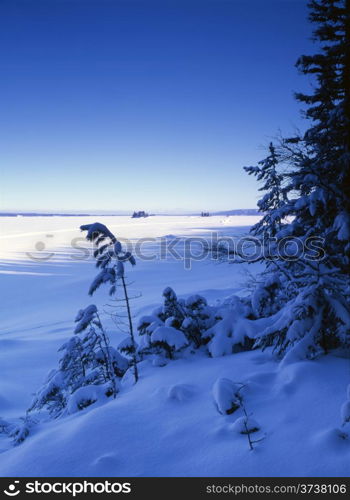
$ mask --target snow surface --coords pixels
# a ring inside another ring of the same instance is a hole
[[[279,372],[277,365],[258,352],[247,352],[221,358],[207,358],[179,360],[157,369],[146,362],[141,369],[141,378],[138,384],[121,390],[117,398],[104,406],[89,409],[61,420],[49,423],[22,444],[6,452],[0,466],[0,475],[19,476],[266,476],[345,476],[349,474],[350,444],[338,436],[336,426],[339,421],[339,408],[344,396],[344,383],[340,383],[348,374],[347,360],[329,356],[317,362],[299,362]],[[246,436],[238,434],[231,426],[243,414],[220,415],[213,404],[211,388],[217,377],[228,377],[250,383],[245,390],[247,408],[259,423],[266,436],[253,452],[249,451]],[[183,397],[184,390],[173,388],[180,385],[186,387],[187,397]]]
[[[12,448],[7,438],[0,438],[0,476],[7,476],[343,476],[349,475],[350,439],[341,439],[340,409],[347,399],[346,392],[350,377],[350,360],[333,354],[314,361],[303,361],[280,365],[267,352],[253,351],[211,358],[198,353],[157,368],[148,361],[140,363],[140,381],[134,386],[125,375],[116,399],[105,404],[93,405],[66,417],[32,428],[31,434],[23,444]],[[150,253],[159,247],[159,237],[194,236],[209,235],[211,231],[237,235],[244,234],[259,218],[242,216],[218,217],[150,217],[146,219],[102,217],[41,217],[1,218],[0,263],[2,305],[0,347],[0,417],[4,419],[22,416],[32,400],[32,393],[40,387],[50,370],[57,367],[58,347],[72,335],[77,312],[94,302],[102,310],[108,301],[106,290],[100,289],[92,299],[86,293],[96,273],[93,257],[81,259],[84,251],[70,248],[71,239],[80,237],[79,246],[88,248],[78,227],[98,221],[106,225],[119,239],[128,238],[156,237],[156,241],[144,243],[145,250]],[[142,296],[133,302],[135,322],[162,302],[162,290],[170,285],[180,297],[203,294],[210,304],[222,303],[233,293],[244,294],[245,266],[218,264],[207,259],[192,263],[192,270],[185,269],[183,262],[169,257],[165,260],[137,261],[135,268],[126,271],[136,295],[142,291]],[[229,416],[218,413],[212,394],[213,384],[222,377],[245,385],[243,394],[245,407],[250,417],[259,423],[260,429],[253,438],[265,437],[250,452],[246,437],[234,431],[235,421],[243,416],[241,408]],[[106,319],[112,345],[116,347],[126,336],[112,329],[113,322]],[[54,254],[50,260],[37,260],[47,251]],[[45,250],[34,249],[38,241],[44,242]],[[256,272],[259,267],[250,265],[249,272]],[[28,258],[25,252],[32,252],[36,260]]]

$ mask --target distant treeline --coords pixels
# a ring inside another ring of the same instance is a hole
[[[235,209],[237,210],[232,210],[216,212],[213,212],[212,215],[261,215],[261,212],[257,209]]]
[[[127,213],[100,213],[101,214],[93,213],[51,213],[29,212],[0,212],[0,217],[18,217],[16,216],[31,217],[41,216],[50,217],[56,216],[65,217],[77,217],[100,216],[131,216]],[[211,215],[262,215],[257,209],[235,209],[237,210],[232,210],[216,212],[212,212]],[[193,213],[161,213],[157,214],[151,214],[154,215],[170,216],[173,215],[175,216],[198,215]]]

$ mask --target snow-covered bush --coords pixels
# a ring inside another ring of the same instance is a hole
[[[133,357],[135,353],[135,349],[137,352],[138,347],[137,343],[131,341],[130,337],[126,337],[119,343],[117,348],[119,352],[129,357]]]
[[[105,402],[108,398],[108,392],[110,388],[108,384],[102,385],[89,385],[78,388],[70,397],[68,401],[67,408],[67,414],[72,414],[82,410],[87,407],[97,402]]]
[[[199,295],[193,295],[184,300],[177,297],[175,292],[168,286],[163,292],[164,304],[153,311],[151,315],[144,316],[140,318],[137,328],[141,338],[138,353],[142,356],[157,354],[161,353],[168,358],[172,358],[175,353],[181,351],[187,347],[190,349],[197,349],[206,344],[210,338],[209,329],[219,320],[216,316],[217,308],[208,305],[206,299]]]
[[[139,322],[137,328],[140,336],[150,336],[157,327],[164,325],[164,321],[161,318],[161,308],[157,308],[151,315],[143,316],[139,319]]]
[[[252,334],[251,328],[243,328],[243,321],[252,316],[252,309],[246,298],[240,298],[232,295],[217,306],[210,306],[204,297],[197,294],[190,296],[185,300],[179,299],[171,288],[167,287],[163,294],[165,300],[163,306],[156,309],[149,315],[140,318],[137,328],[141,338],[138,353],[141,357],[160,352],[154,349],[154,333],[160,326],[175,329],[178,333],[178,338],[182,339],[180,351],[184,347],[182,334],[187,340],[187,346],[189,350],[203,348],[210,356],[217,357],[252,348],[255,338]],[[176,347],[173,353],[177,351]]]
[[[173,359],[174,357],[174,353],[178,352],[188,345],[187,340],[185,336],[181,331],[169,326],[160,326],[154,330],[150,338],[150,347],[154,349],[157,354],[163,354],[166,358]]]
[[[245,328],[251,323],[247,320],[251,315],[251,308],[246,304],[245,300],[233,295],[218,311],[216,315],[217,321],[205,334],[210,341],[208,344],[208,350],[211,356],[216,357],[227,355],[244,350],[250,350],[254,343],[252,333],[249,328]]]

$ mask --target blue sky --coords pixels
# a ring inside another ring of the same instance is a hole
[[[298,105],[293,98],[293,91],[307,88],[308,82],[296,72],[294,64],[300,54],[312,51],[306,5],[304,0],[203,0],[197,1],[109,0],[1,0],[0,5],[0,100],[1,210],[105,210],[109,211],[141,209],[156,211],[173,210],[217,210],[255,207],[258,196],[257,185],[242,169],[242,165],[253,164],[264,156],[262,148],[279,129],[288,134],[296,126],[303,127]]]

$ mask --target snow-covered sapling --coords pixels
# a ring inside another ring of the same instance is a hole
[[[101,322],[96,305],[91,305],[79,311],[75,320],[77,324],[74,331],[75,335],[62,345],[59,350],[62,354],[58,368],[50,372],[42,388],[36,393],[28,412],[39,411],[45,408],[51,417],[56,418],[63,415],[73,399],[78,402],[77,393],[83,387],[101,387],[105,397],[116,396],[118,390],[116,377],[122,377],[129,367],[128,360],[116,351],[110,344],[109,338]],[[93,398],[84,398],[84,404],[77,403],[78,410],[94,402]]]
[[[198,348],[203,344],[203,338],[204,334],[213,324],[213,315],[211,310],[208,306],[206,299],[202,296],[196,294],[196,295],[189,296],[185,302],[185,317],[182,323],[181,328],[184,332],[187,338]]]
[[[12,427],[12,425],[7,421],[0,417],[0,435],[1,433],[5,434],[9,434],[10,430]]]
[[[251,434],[252,434],[260,430],[260,426],[247,412],[241,391],[246,385],[242,383],[236,383],[229,379],[225,378],[219,378],[214,383],[212,391],[215,403],[219,413],[229,415],[241,409],[244,415],[236,420],[233,426],[233,430],[241,434],[247,435],[250,450],[254,449],[253,444],[260,441],[265,438],[256,439],[252,439]]]
[[[229,379],[225,378],[220,378],[215,381],[213,387],[212,392],[215,404],[219,413],[224,414],[230,414],[234,413],[237,409],[241,407],[241,399],[239,393],[240,389],[244,386],[241,384],[237,384]]]
[[[27,412],[40,411],[45,407],[51,417],[55,418],[61,415],[65,408],[67,403],[67,399],[66,395],[67,391],[67,386],[64,379],[64,375],[59,368],[58,370],[51,370],[44,384],[35,394],[31,405]]]
[[[116,398],[117,390],[115,378],[119,371],[118,363],[115,357],[116,352],[110,345],[109,338],[101,322],[96,305],[90,305],[85,309],[79,311],[75,320],[77,324],[75,330],[75,334],[80,334],[84,332],[81,343],[81,348],[80,352],[82,364],[86,363],[88,367],[93,362],[93,368],[102,367],[102,374],[105,382],[110,382],[111,386],[111,395]],[[96,379],[99,372],[95,370],[91,375]]]
[[[288,201],[287,195],[288,191],[284,186],[284,176],[280,169],[281,156],[272,142],[268,146],[268,156],[264,159],[258,162],[257,166],[244,167],[248,174],[256,176],[258,182],[263,182],[258,190],[266,193],[257,203],[260,211],[264,214],[262,218],[253,228],[255,236],[262,236],[267,239],[272,238],[280,231],[283,226],[283,213],[282,208]]]
[[[260,431],[260,426],[257,421],[250,417],[252,415],[248,415],[243,398],[244,397],[239,397],[244,416],[240,418],[235,422],[234,426],[234,430],[242,434],[248,435],[247,436],[250,450],[253,450],[254,448],[253,444],[257,443],[263,440],[266,437],[264,436],[258,439],[252,439],[251,434]]]
[[[95,223],[81,226],[80,229],[87,232],[86,239],[95,245],[94,255],[96,259],[96,266],[101,270],[92,283],[89,290],[90,296],[103,284],[110,284],[109,294],[112,296],[116,293],[118,283],[120,282],[127,313],[128,325],[128,331],[132,348],[131,356],[132,358],[135,382],[139,379],[137,364],[136,349],[130,303],[130,299],[125,278],[125,271],[124,266],[128,261],[132,266],[136,264],[135,259],[131,253],[123,250],[122,246],[113,233],[103,224],[97,222]]]
[[[238,433],[246,435],[248,440],[250,450],[254,450],[253,444],[259,442],[264,438],[256,439],[258,440],[253,440],[251,436],[254,433],[259,431],[260,427],[257,421],[247,415],[243,416],[245,417],[241,417],[236,420],[233,426],[233,430]]]

